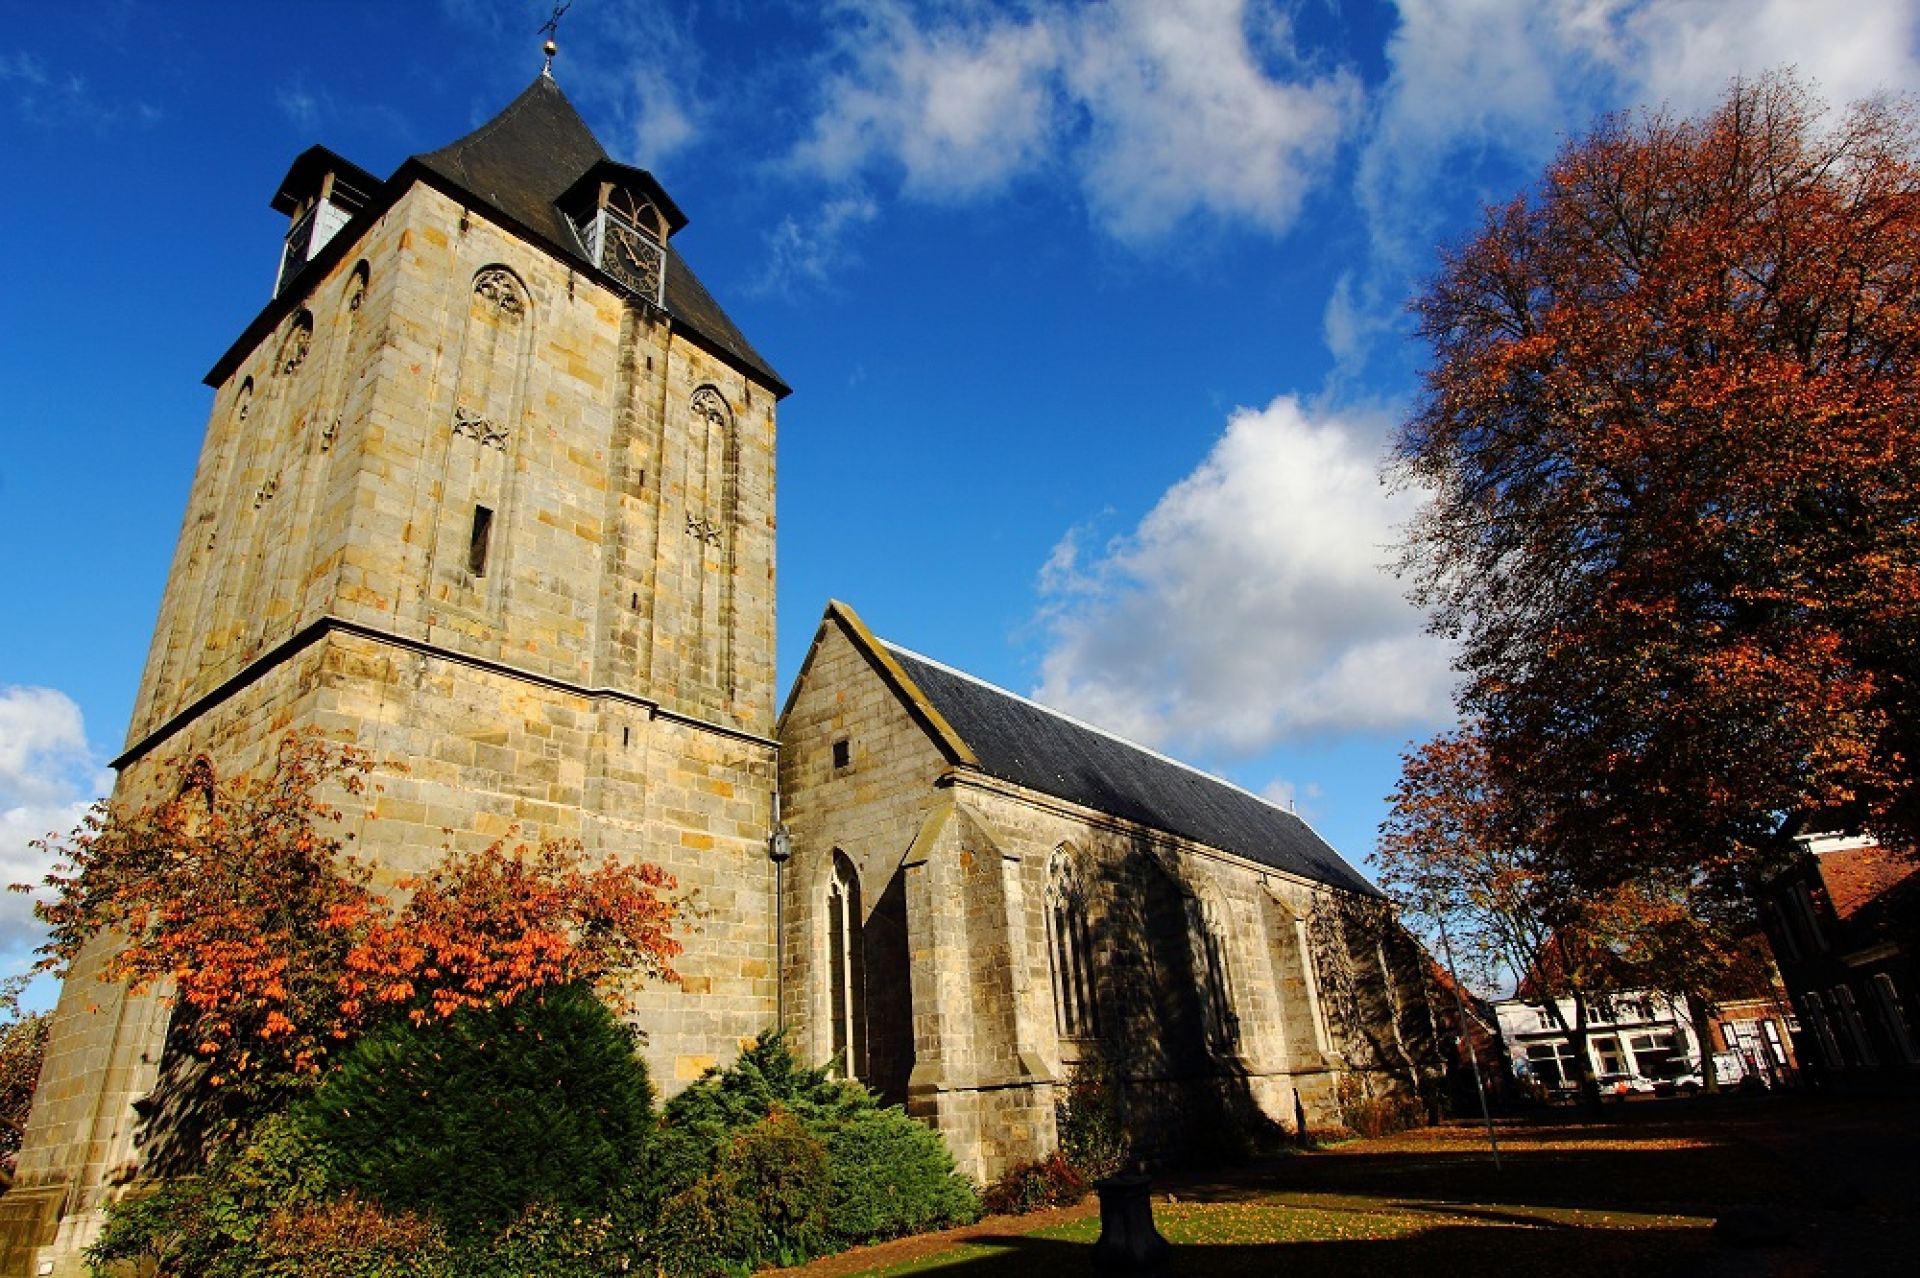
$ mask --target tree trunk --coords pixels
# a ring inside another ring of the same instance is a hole
[[[1700,1052],[1700,1070],[1703,1093],[1717,1093],[1721,1091],[1713,1046],[1711,1021],[1712,1011],[1711,1005],[1697,993],[1689,991],[1686,997],[1688,1012]]]

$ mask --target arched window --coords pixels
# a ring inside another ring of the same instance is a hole
[[[826,898],[831,1032],[829,1041],[836,1071],[847,1077],[860,1078],[866,1071],[863,1019],[863,978],[860,895],[857,874],[849,858],[836,849]]]
[[[299,369],[305,361],[311,347],[313,330],[313,320],[310,312],[302,309],[294,318],[280,347],[275,364],[275,372],[281,375],[290,375]]]
[[[1046,921],[1057,1033],[1066,1038],[1092,1037],[1099,1031],[1092,967],[1092,950],[1087,921],[1086,901],[1079,883],[1076,864],[1070,848],[1063,844],[1054,851],[1048,869]]]
[[[1212,901],[1188,897],[1189,922],[1202,977],[1202,1010],[1208,1044],[1216,1051],[1224,1052],[1236,1050],[1239,1038],[1238,1017],[1234,1010],[1231,980],[1221,916]]]

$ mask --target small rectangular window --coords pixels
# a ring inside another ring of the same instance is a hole
[[[483,577],[486,572],[493,510],[481,505],[475,505],[467,561],[467,565],[470,575],[476,578]]]
[[[845,768],[850,765],[850,742],[846,739],[842,739],[833,743],[832,750],[833,765],[836,769]]]

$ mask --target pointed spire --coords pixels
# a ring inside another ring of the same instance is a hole
[[[541,76],[551,79],[552,62],[558,51],[557,41],[557,30],[559,22],[570,8],[573,0],[556,0],[549,18],[538,31],[547,37],[543,45],[544,61]]]

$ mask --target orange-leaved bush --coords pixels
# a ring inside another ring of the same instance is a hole
[[[403,1012],[420,1021],[511,1002],[529,991],[581,982],[611,985],[634,975],[674,981],[674,880],[655,866],[588,860],[576,842],[556,839],[531,850],[499,841],[480,852],[446,853],[430,872],[382,889],[367,862],[348,853],[335,802],[365,794],[375,763],[364,750],[297,732],[281,741],[270,772],[216,779],[204,758],[186,765],[178,793],[145,806],[95,807],[71,835],[38,843],[57,860],[36,913],[51,929],[39,968],[65,974],[89,946],[105,947],[100,977],[161,994],[176,1005],[176,1038],[206,1064],[206,1083],[269,1097],[317,1077],[334,1053],[383,1011]]]

